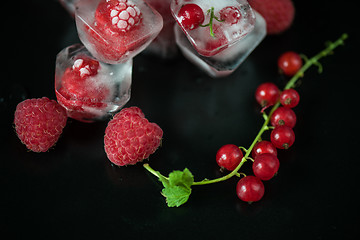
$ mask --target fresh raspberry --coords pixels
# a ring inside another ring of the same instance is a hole
[[[142,111],[137,107],[130,107],[122,110],[117,114],[114,117],[109,123],[105,131],[104,144],[105,151],[110,161],[116,165],[120,166],[129,165],[133,165],[140,161],[147,158],[156,151],[160,144],[163,135],[163,131],[157,124],[149,122],[145,117]]]
[[[96,10],[95,15],[96,23],[98,27],[102,28],[106,31],[109,30],[120,33],[129,31],[140,22],[141,18],[141,13],[139,9],[135,4],[130,1],[126,0],[101,0]]]
[[[85,112],[83,108],[88,107],[99,109],[105,108],[108,104],[104,103],[109,96],[111,91],[108,86],[97,78],[98,71],[100,70],[100,65],[98,61],[85,56],[80,56],[74,61],[73,65],[65,70],[61,80],[61,85],[59,89],[57,89],[56,94],[59,103],[69,111],[69,116],[78,119],[90,119],[95,117]]]
[[[277,34],[281,33],[286,30],[290,27],[293,21],[295,13],[295,9],[292,0],[248,0],[248,1],[252,8],[253,8],[263,16],[266,22],[267,26],[267,34]]]
[[[35,152],[45,152],[57,142],[66,124],[67,120],[66,111],[55,101],[44,97],[37,99],[28,99],[18,104],[16,108],[14,120],[15,128],[17,134],[22,143],[25,144],[28,149]]]

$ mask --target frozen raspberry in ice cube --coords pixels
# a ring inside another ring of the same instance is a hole
[[[118,110],[129,100],[130,94],[132,65],[132,61],[121,64],[111,65],[97,61],[81,44],[76,44],[62,50],[58,55],[56,61],[55,91],[59,104],[65,108],[69,117],[86,122],[96,120],[100,120],[107,117],[112,113]]]
[[[147,1],[137,0],[82,0],[78,2],[75,14],[75,18],[79,37],[82,42],[95,58],[103,62],[111,64],[116,64],[125,62],[139,53],[144,50],[157,35],[160,31],[163,25],[163,21],[161,15],[148,5]]]
[[[138,25],[140,21],[142,16],[139,8],[130,1],[126,0],[109,0],[105,1],[101,1],[98,6],[95,13],[95,17],[97,24],[97,26],[104,29],[109,28],[115,32],[126,32],[130,30]]]

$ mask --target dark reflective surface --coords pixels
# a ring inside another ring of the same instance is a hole
[[[179,208],[168,208],[160,192],[162,187],[155,178],[140,165],[118,168],[110,164],[103,149],[103,137],[107,122],[87,124],[70,119],[59,141],[50,152],[39,154],[28,152],[15,135],[12,124],[16,104],[24,99],[46,96],[54,99],[55,56],[61,49],[78,41],[73,20],[57,1],[21,1],[17,14],[27,20],[24,25],[13,24],[10,19],[4,24],[5,58],[10,59],[3,66],[2,86],[0,90],[1,132],[0,189],[1,193],[1,233],[20,238],[35,237],[49,239],[71,239],[77,237],[95,239],[142,239],[149,236],[173,238],[204,238],[235,237],[241,239],[325,239],[336,237],[343,239],[355,238],[359,233],[358,176],[359,160],[355,154],[358,148],[357,119],[357,64],[358,35],[352,10],[355,6],[330,4],[326,1],[307,2],[295,1],[297,13],[293,28],[280,36],[268,36],[235,73],[228,77],[220,79],[209,78],[180,55],[172,60],[163,60],[143,53],[134,59],[132,98],[126,106],[140,106],[149,120],[159,124],[165,132],[162,147],[150,158],[149,165],[165,174],[174,169],[190,168],[196,180],[221,176],[215,161],[216,150],[224,144],[231,143],[248,147],[263,122],[253,96],[256,88],[261,82],[272,81],[282,87],[287,80],[277,74],[276,58],[284,51],[293,50],[311,56],[322,50],[324,41],[337,39],[345,31],[350,35],[346,45],[335,50],[335,54],[323,60],[324,72],[320,76],[314,68],[307,72],[298,89],[301,95],[300,105],[294,109],[299,119],[295,128],[296,142],[289,151],[279,151],[280,167],[278,176],[265,184],[265,195],[262,201],[249,205],[238,200],[235,192],[236,178],[211,186],[195,187],[188,203]],[[249,162],[244,168],[244,172],[251,173]],[[13,4],[5,9],[15,9]]]

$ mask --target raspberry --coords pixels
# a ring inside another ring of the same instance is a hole
[[[292,0],[250,0],[248,1],[252,8],[253,8],[263,16],[266,22],[267,26],[267,34],[277,34],[281,33],[286,30],[290,27],[293,21],[295,13],[295,9]]]
[[[15,128],[17,134],[22,143],[25,144],[28,149],[35,152],[45,152],[57,142],[66,124],[67,120],[66,112],[55,100],[51,100],[45,97],[38,99],[28,99],[18,104],[16,108],[14,120]]]
[[[141,18],[141,13],[138,7],[134,5],[131,1],[125,0],[101,0],[96,10],[95,15],[96,22],[98,27],[102,27],[105,31],[109,30],[120,33],[129,31],[140,22]]]
[[[145,117],[142,111],[137,107],[130,107],[122,110],[117,114],[114,117],[109,123],[105,131],[104,144],[105,151],[110,161],[116,165],[120,166],[129,165],[133,165],[140,161],[147,158],[156,151],[160,144],[163,135],[163,131],[157,124],[149,122]]]
[[[80,56],[74,61],[73,65],[65,70],[61,80],[61,87],[55,93],[60,104],[68,110],[70,117],[80,120],[83,119],[90,119],[95,117],[85,112],[83,107],[91,107],[99,110],[104,108],[108,105],[105,102],[107,98],[111,95],[111,91],[104,81],[100,81],[101,77],[97,77],[100,66],[99,62],[86,56]]]

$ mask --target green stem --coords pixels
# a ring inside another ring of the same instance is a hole
[[[322,58],[331,54],[334,49],[340,45],[343,45],[345,40],[349,37],[348,36],[345,32],[339,39],[334,42],[332,42],[327,45],[327,48],[323,50],[316,55],[311,58],[312,59],[305,60],[305,64],[303,66],[289,81],[286,85],[284,89],[284,90],[289,89],[294,87],[296,82],[299,78],[304,76],[305,71],[313,65],[317,65],[321,63],[317,62]]]
[[[214,11],[214,7],[211,7],[208,11],[209,14],[210,12],[210,18],[209,23],[204,25],[200,24],[199,26],[204,27],[209,27],[210,33],[210,34],[214,39],[215,37],[215,35],[213,31],[213,19],[217,20],[218,22],[222,22],[224,21],[219,19],[215,16]]]
[[[253,148],[257,142],[261,140],[261,137],[264,132],[270,129],[268,125],[272,114],[280,106],[280,102],[277,102],[271,109],[269,114],[263,113],[264,122],[258,133],[248,149],[245,152],[245,154],[239,164],[233,171],[226,175],[222,177],[210,180],[206,179],[197,182],[193,182],[192,185],[203,185],[215,183],[219,182],[224,181],[234,176],[241,176],[238,172],[243,165],[247,160]],[[308,68],[314,65],[318,65],[321,64],[317,61],[322,58],[331,54],[334,49],[340,45],[344,45],[344,40],[348,38],[348,34],[344,34],[337,40],[327,45],[327,48],[323,50],[313,57],[305,60],[305,64],[303,66],[289,81],[285,86],[284,90],[294,88],[296,83],[299,78],[303,77]],[[153,170],[148,164],[144,164],[144,167],[151,173],[159,178],[160,176],[166,179],[169,179],[162,175],[157,171]]]
[[[155,176],[159,178],[162,177],[168,180],[169,179],[161,174],[159,173],[161,172],[156,171],[149,166],[150,165],[146,163],[142,165],[144,166],[143,167]]]

